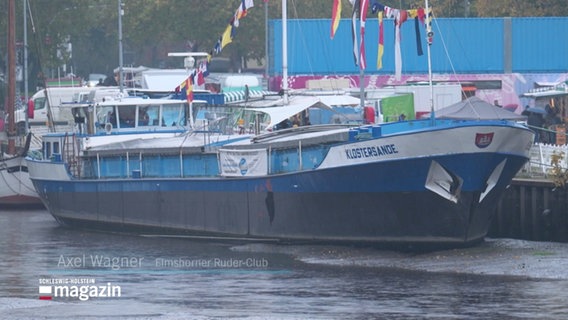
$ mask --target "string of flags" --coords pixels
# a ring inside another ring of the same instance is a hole
[[[188,77],[188,78],[175,88],[175,92],[186,98],[188,102],[193,102],[193,88],[195,84],[202,85],[205,83],[204,78],[209,74],[208,69],[208,63],[210,63],[213,55],[217,55],[221,53],[224,47],[231,43],[234,38],[236,33],[236,29],[239,25],[239,20],[247,16],[249,8],[254,7],[254,0],[240,0],[240,4],[233,15],[229,20],[228,24],[224,31],[216,42],[213,48],[208,54],[207,61],[200,61],[198,66]]]
[[[193,88],[196,83],[199,87],[205,84],[205,77],[209,75],[208,66],[208,61],[200,61],[197,68],[195,68],[186,80],[185,80],[179,85],[175,88],[175,93],[180,94],[182,99],[187,99],[188,103],[193,101]]]
[[[432,9],[429,7],[427,16],[424,8],[405,10],[393,8],[374,1],[371,7],[371,12],[377,15],[379,26],[378,53],[377,58],[377,70],[382,68],[382,59],[384,51],[384,29],[383,22],[384,18],[390,19],[394,19],[395,37],[394,49],[395,63],[395,78],[400,81],[402,72],[402,56],[400,46],[401,40],[400,27],[409,19],[414,19],[415,25],[417,52],[419,56],[423,55],[420,31],[420,23],[426,27],[428,45],[431,45],[433,40],[433,33],[431,29]],[[366,18],[369,6],[369,0],[348,0],[352,6],[351,28],[353,41],[353,53],[355,65],[359,66],[360,70],[365,70],[367,66],[365,54],[365,42],[364,42]],[[341,16],[341,0],[334,0],[333,4],[330,34],[332,40],[335,35]],[[356,28],[356,23],[358,13],[359,15],[360,28],[358,35]],[[359,36],[360,45],[358,45],[357,35]]]
[[[214,47],[210,52],[210,53],[208,58],[209,62],[213,54],[219,54],[225,46],[231,43],[234,38],[236,33],[236,29],[239,25],[239,20],[243,18],[248,14],[248,10],[254,6],[253,0],[241,0],[241,2],[234,14],[230,19],[226,28],[222,35],[218,39]]]

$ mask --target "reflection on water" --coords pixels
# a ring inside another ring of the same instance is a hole
[[[367,319],[372,318],[405,319],[411,318],[484,319],[564,319],[568,314],[568,263],[568,244],[542,243],[502,239],[491,239],[474,248],[418,254],[402,253],[363,248],[332,246],[290,246],[266,244],[216,242],[178,238],[149,237],[92,232],[61,227],[43,210],[5,211],[0,214],[0,313],[3,319],[37,319],[41,317],[62,319],[105,318],[207,319],[212,318],[281,319]],[[39,300],[40,281],[82,280],[95,281],[95,286],[111,284],[121,287],[121,297],[91,297],[83,301],[75,297],[62,298],[51,295],[52,300]]]

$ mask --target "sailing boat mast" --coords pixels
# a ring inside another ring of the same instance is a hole
[[[28,94],[29,90],[28,85],[28,51],[27,28],[27,20],[28,0],[23,0],[23,35],[24,39],[23,54],[24,62],[23,69],[24,91],[24,101],[27,103],[29,97]],[[28,118],[28,112],[25,112],[26,126],[27,128]]]
[[[8,41],[7,45],[8,63],[8,88],[7,99],[5,108],[8,115],[8,129],[7,133],[8,141],[8,154],[16,154],[15,147],[15,90],[16,86],[15,75],[15,63],[16,65],[15,56],[15,0],[8,0]]]
[[[428,70],[428,74],[430,93],[430,118],[433,124],[435,120],[434,100],[433,85],[432,77],[431,54],[431,48],[433,33],[431,27],[431,21],[432,17],[429,9],[429,5],[428,0],[425,0],[426,21],[427,39],[427,48]]]
[[[283,67],[282,79],[283,101],[284,105],[288,104],[288,73],[287,40],[287,0],[282,0],[282,46],[283,50],[282,61],[282,69]]]
[[[123,86],[124,79],[123,76],[123,60],[122,27],[122,16],[124,13],[122,0],[118,0],[118,29],[119,51],[119,75],[118,73],[119,90],[122,94],[124,89]]]

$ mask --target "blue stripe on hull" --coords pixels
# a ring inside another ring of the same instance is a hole
[[[333,169],[308,171],[299,174],[279,175],[268,178],[234,179],[179,179],[92,181],[77,180],[61,182],[34,180],[35,185],[52,214],[57,218],[69,222],[96,222],[117,228],[148,228],[161,232],[187,233],[300,240],[396,242],[401,243],[466,243],[482,239],[487,232],[493,211],[506,184],[498,183],[494,190],[479,204],[479,196],[491,171],[504,158],[494,155],[481,155],[472,161],[458,156],[437,159],[443,166],[465,178],[459,203],[453,203],[423,188],[430,161],[417,159],[385,163],[378,165],[364,165]],[[525,162],[524,158],[509,158],[501,180],[508,182]],[[475,170],[480,167],[486,168],[487,172]],[[469,175],[459,174],[463,172],[473,172]]]
[[[246,191],[253,192],[266,188],[269,183],[274,192],[401,192],[425,190],[424,185],[432,160],[436,161],[452,173],[463,178],[464,182],[462,189],[466,191],[478,191],[485,188],[486,181],[492,171],[502,160],[507,159],[507,164],[503,172],[504,180],[510,181],[526,161],[526,158],[491,154],[479,154],[475,155],[455,155],[444,157],[399,160],[395,161],[373,163],[318,170],[309,170],[296,173],[273,175],[267,177],[225,178],[214,177],[208,178],[159,178],[137,179],[129,178],[119,179],[57,181],[42,181],[42,189],[76,193],[97,191],[102,192],[128,192],[153,191],[157,192],[176,191],[233,191],[237,192]]]

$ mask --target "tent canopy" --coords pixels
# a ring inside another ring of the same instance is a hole
[[[435,118],[446,119],[482,120],[493,120],[497,119],[502,120],[526,120],[527,116],[520,115],[506,109],[501,108],[484,101],[477,97],[474,96],[454,104],[436,111]],[[429,118],[431,114],[428,114],[423,117]]]

